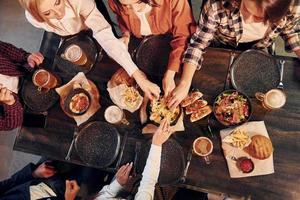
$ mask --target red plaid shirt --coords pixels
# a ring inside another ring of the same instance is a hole
[[[32,69],[28,66],[26,67],[27,59],[29,55],[29,53],[10,44],[0,41],[0,73],[4,75],[11,76],[17,76],[19,77],[24,75],[25,69],[29,70]],[[18,97],[16,93],[14,95],[16,102],[12,105],[8,105],[0,102],[0,106],[2,106],[4,111],[0,117],[0,131],[4,131],[11,130],[18,127],[22,125],[23,119],[23,109]],[[1,84],[1,79],[0,82]]]

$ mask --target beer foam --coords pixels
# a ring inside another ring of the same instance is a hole
[[[74,62],[75,62],[79,60],[82,54],[82,51],[80,47],[76,45],[72,45],[68,47],[65,52],[65,56],[69,61]]]
[[[266,96],[267,103],[271,106],[275,108],[276,108],[280,107],[284,105],[286,101],[286,97],[283,92],[277,90],[273,90],[269,92],[268,92]]]
[[[120,122],[123,116],[123,113],[121,109],[116,106],[112,106],[108,107],[105,111],[104,116],[106,120],[110,123],[116,123]]]

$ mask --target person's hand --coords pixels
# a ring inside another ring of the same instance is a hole
[[[50,163],[46,161],[39,165],[37,169],[32,173],[33,177],[38,178],[48,178],[53,176],[56,172],[55,168],[53,166],[52,167]]]
[[[66,180],[66,185],[65,196],[65,200],[74,200],[76,196],[80,189],[80,188],[77,183],[76,180],[70,180],[72,181]]]
[[[186,84],[182,83],[180,83],[171,93],[169,97],[168,106],[171,110],[175,109],[188,94],[190,86]]]
[[[133,73],[133,76],[139,86],[143,91],[144,92],[146,97],[147,97],[151,100],[153,100],[155,98],[159,98],[160,94],[160,87],[155,84],[149,81],[146,76],[141,70],[137,70],[137,71]]]
[[[133,166],[133,165],[132,161],[131,163],[127,163],[126,165],[121,166],[121,168],[117,171],[116,176],[116,178],[119,184],[124,187],[127,183],[131,177],[130,174],[129,176],[131,170]]]
[[[168,97],[172,91],[173,91],[176,86],[174,79],[175,73],[175,71],[167,70],[167,72],[166,72],[162,81],[163,88],[164,92],[164,97]]]
[[[1,85],[3,84],[0,84],[0,102],[4,102],[2,103],[9,105],[13,105],[15,103],[15,99],[11,91],[6,88]]]
[[[166,118],[164,119],[163,119],[159,127],[154,134],[152,140],[152,144],[159,146],[160,146],[169,138],[171,134],[170,125]]]
[[[41,64],[43,62],[44,58],[44,56],[39,52],[35,52],[33,53],[32,53],[28,56],[27,61],[30,67],[31,66],[33,68],[37,65]]]

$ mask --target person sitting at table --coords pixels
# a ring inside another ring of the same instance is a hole
[[[44,58],[41,53],[31,53],[31,54],[8,43],[0,41],[0,131],[7,131],[12,130],[22,125],[23,117],[23,109],[21,104],[17,96],[18,90],[19,77],[24,76],[26,71],[32,71],[35,66],[41,64]]]
[[[80,188],[75,180],[68,180],[64,181],[60,176],[56,176],[56,171],[49,161],[46,161],[38,165],[29,164],[8,179],[0,182],[0,200],[26,200],[45,199],[74,200]]]
[[[108,3],[112,10],[117,16],[118,23],[123,35],[122,39],[127,46],[130,39],[130,35],[140,38],[144,36],[164,34],[172,34],[172,40],[170,44],[172,49],[169,55],[169,59],[168,64],[162,83],[165,97],[176,87],[174,79],[175,73],[179,71],[182,61],[182,55],[187,45],[189,38],[196,28],[191,9],[187,0],[145,0],[141,1],[137,0],[109,0]],[[156,67],[162,67],[161,65]]]
[[[148,98],[158,97],[160,93],[160,88],[155,84],[149,81],[133,62],[129,54],[125,45],[115,37],[109,24],[98,10],[94,1],[95,0],[87,0],[83,1],[79,0],[19,0],[22,6],[26,10],[25,14],[28,21],[34,26],[38,28],[42,28],[49,32],[53,32],[59,35],[64,36],[76,34],[83,30],[90,28],[93,32],[94,37],[107,53],[111,57],[123,67],[130,76],[132,76]]]
[[[187,49],[184,54],[184,67],[180,82],[176,88],[172,91],[168,105],[169,107],[174,108],[187,96],[195,70],[201,67],[204,53],[206,48],[212,43],[214,44],[218,43],[231,48],[244,50],[250,48],[264,49],[270,46],[278,36],[282,36],[286,43],[286,48],[294,51],[300,58],[300,31],[299,20],[300,8],[299,1],[287,0],[267,0],[263,1],[259,0],[207,0],[201,13],[197,29],[191,39]],[[212,45],[216,47],[221,45]]]
[[[152,144],[150,150],[142,176],[143,176],[139,186],[138,191],[134,199],[139,200],[151,200],[154,198],[154,194],[155,186],[157,182],[159,174],[160,168],[161,159],[162,145],[171,135],[170,126],[168,122],[164,119],[161,124],[157,130],[154,134],[152,140]],[[117,197],[118,195],[132,177],[130,175],[131,170],[133,165],[128,163],[120,168],[116,174],[116,179],[112,181],[109,185],[104,186],[102,190],[101,190],[95,200],[114,199],[121,199]]]

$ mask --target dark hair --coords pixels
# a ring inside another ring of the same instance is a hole
[[[139,3],[144,3],[149,5],[153,7],[155,7],[159,5],[154,1],[156,0],[139,0]],[[122,10],[123,8],[121,2],[120,4],[120,0],[113,0],[116,5],[117,5],[118,9]]]
[[[268,22],[275,23],[279,21],[286,15],[293,0],[253,0],[256,4],[262,11],[264,14],[264,22]]]

